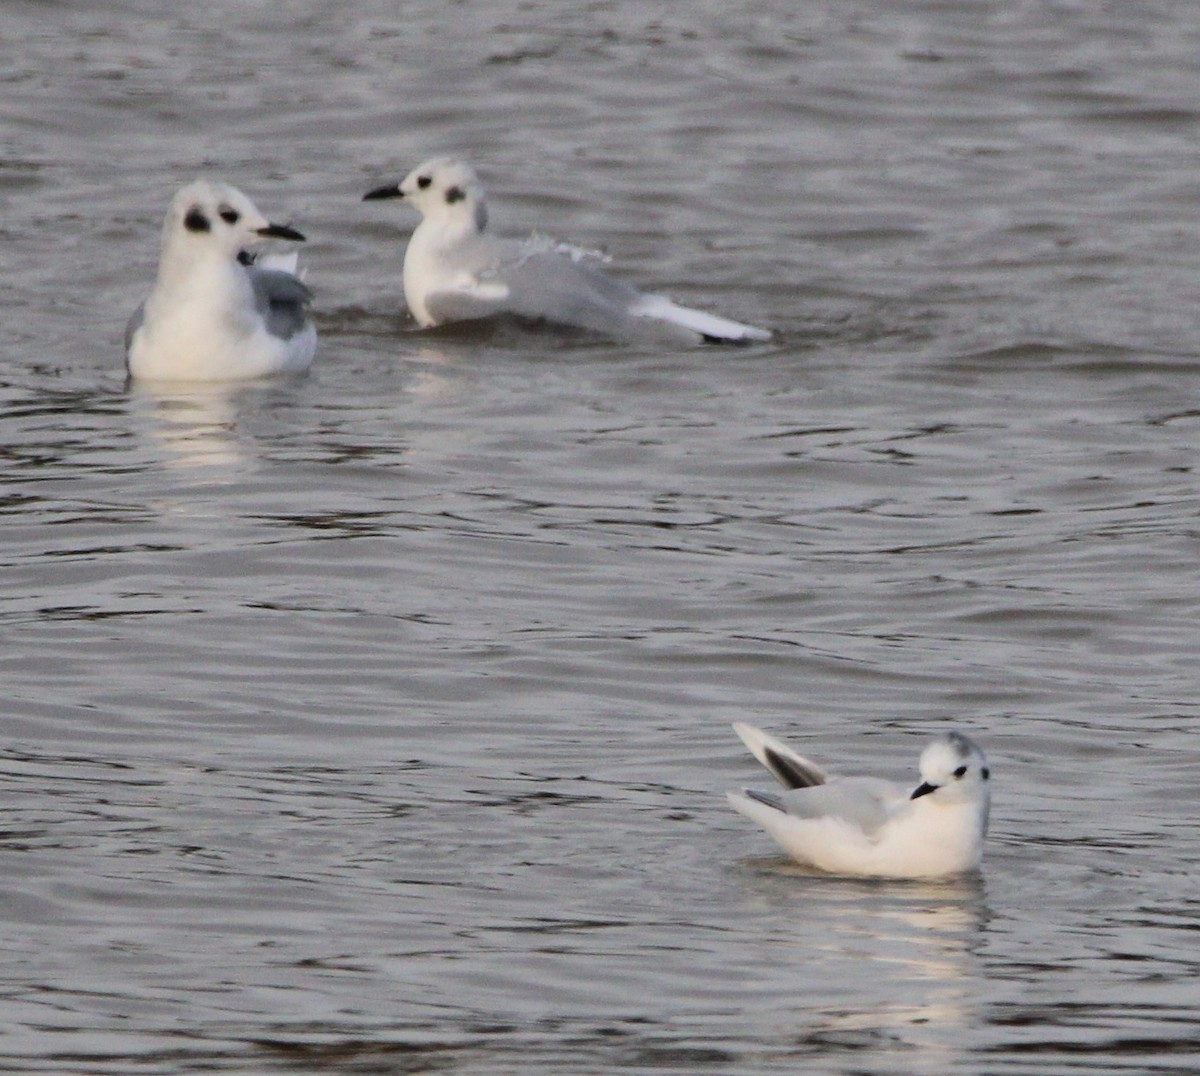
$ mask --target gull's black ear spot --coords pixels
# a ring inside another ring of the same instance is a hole
[[[447,191],[445,197],[447,204],[452,204],[465,199],[466,195],[460,187],[456,186],[452,186]]]
[[[222,205],[219,209],[219,214],[222,220],[231,225],[236,224],[241,217],[238,211],[226,205]]]
[[[420,175],[417,180],[417,184],[420,189],[426,189],[431,185],[432,181],[431,177],[427,175]]]
[[[988,780],[990,777],[990,769],[987,767],[983,767],[981,771],[981,775],[984,780]]]
[[[194,206],[188,210],[183,222],[186,229],[192,232],[207,232],[211,230],[211,225],[207,216],[202,212],[198,206]]]

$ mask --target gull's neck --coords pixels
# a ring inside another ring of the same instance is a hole
[[[460,204],[452,207],[444,207],[436,214],[431,214],[424,217],[416,231],[422,231],[424,240],[434,246],[441,247],[449,247],[478,238],[482,233],[486,223],[486,212],[480,203],[473,205]]]
[[[222,274],[232,275],[234,269],[241,270],[234,258],[221,249],[211,245],[200,246],[170,241],[163,244],[159,266],[158,278],[160,283],[170,286],[180,282],[193,280],[198,276],[216,277]]]
[[[153,311],[169,317],[167,311],[173,309],[179,312],[205,310],[224,315],[226,325],[248,331],[253,327],[247,323],[253,311],[253,291],[248,277],[243,267],[221,250],[210,247],[183,249],[177,246],[166,246],[163,251],[155,289],[148,302],[148,315]]]

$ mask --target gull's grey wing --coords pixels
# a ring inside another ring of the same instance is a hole
[[[541,236],[518,241],[481,235],[465,242],[450,256],[446,274],[450,283],[425,297],[425,304],[434,321],[441,323],[507,314],[534,320],[542,320],[614,334],[629,334],[633,326],[632,307],[641,297],[638,291],[581,262],[585,253],[553,243]]]
[[[481,284],[469,284],[456,289],[433,292],[425,296],[425,306],[436,323],[441,324],[479,319],[510,312],[507,287],[493,282]]]
[[[804,819],[834,816],[858,826],[869,836],[878,830],[898,808],[908,801],[912,791],[905,786],[883,779],[867,777],[834,778],[825,784],[785,791],[775,797],[790,815]]]
[[[312,292],[300,279],[288,272],[251,265],[246,270],[254,291],[256,307],[264,319],[271,334],[282,339],[289,339],[306,326]]]
[[[133,337],[137,330],[142,325],[144,318],[145,300],[138,306],[128,321],[125,332],[125,350],[127,354],[132,344]]]
[[[474,320],[513,312],[510,301],[511,290],[504,276],[505,269],[523,256],[525,244],[519,241],[498,238],[488,234],[478,234],[465,239],[443,257],[446,282],[439,290],[427,292],[423,301],[435,325]]]
[[[632,324],[631,307],[641,297],[639,292],[591,267],[560,253],[545,252],[527,255],[497,268],[497,276],[508,288],[507,309],[522,317],[547,320],[606,333],[630,333]]]

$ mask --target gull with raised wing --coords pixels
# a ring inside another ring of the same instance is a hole
[[[741,343],[771,339],[769,331],[678,305],[661,295],[643,293],[610,277],[588,263],[602,256],[536,235],[524,240],[499,238],[490,229],[484,191],[473,169],[462,161],[447,157],[432,159],[416,168],[398,183],[370,190],[363,200],[401,198],[423,215],[409,242],[403,266],[404,295],[414,317],[423,328],[501,315],[586,329],[624,340],[660,336],[685,343]]]
[[[228,184],[200,179],[182,188],[173,198],[164,223],[158,274],[152,293],[135,312],[126,329],[127,366],[132,377],[200,381],[244,379],[304,370],[312,362],[316,346],[316,330],[309,313],[311,292],[297,274],[297,254],[258,255],[259,250],[270,238],[299,242],[306,238],[292,227],[270,222],[243,193]]]
[[[827,777],[821,768],[761,730],[744,723],[734,723],[734,729],[754,755],[784,787],[784,792],[745,791],[727,794],[734,809],[761,824],[787,853],[800,862],[833,874],[889,878],[935,878],[976,870],[981,861],[990,803],[989,766],[983,751],[970,739],[959,732],[947,732],[930,741],[919,758],[920,783],[906,784],[870,777]]]

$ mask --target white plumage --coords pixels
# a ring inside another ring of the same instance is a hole
[[[364,199],[403,198],[423,215],[410,240],[404,260],[403,281],[406,300],[417,322],[425,327],[504,314],[587,329],[620,338],[663,336],[686,343],[765,341],[772,335],[766,330],[682,306],[660,295],[642,293],[598,270],[590,253],[537,236],[525,240],[503,239],[492,233],[483,189],[474,171],[464,161],[438,157],[419,166],[398,183],[369,191]]]
[[[984,752],[971,740],[957,731],[933,738],[920,756],[920,784],[904,784],[871,777],[828,778],[822,769],[764,731],[740,722],[733,727],[753,754],[786,788],[781,794],[749,790],[727,794],[733,808],[762,825],[787,853],[802,863],[836,874],[898,878],[942,877],[973,870],[981,861],[990,805],[990,772]]]
[[[151,294],[132,316],[126,331],[127,366],[132,377],[200,381],[252,378],[307,369],[315,354],[316,331],[308,311],[312,294],[297,274],[298,254],[253,256],[271,238],[302,242],[305,236],[289,226],[270,223],[244,194],[227,184],[198,180],[181,189],[172,200],[164,223],[158,276]]]

